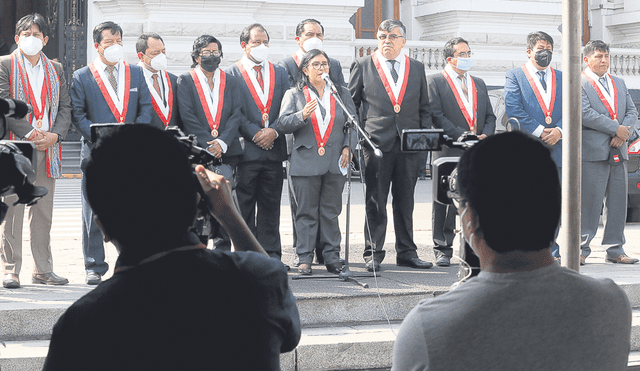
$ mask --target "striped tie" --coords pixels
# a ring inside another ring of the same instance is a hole
[[[606,77],[607,76],[603,76],[599,78],[600,83],[601,83],[608,95],[611,95],[608,88],[608,83]]]
[[[106,68],[106,69],[108,73],[108,79],[114,91],[117,95],[117,82],[116,78],[114,74],[115,66],[110,66],[109,64]]]
[[[390,72],[392,77],[394,81],[394,83],[397,83],[399,77],[397,72],[395,68],[395,63],[398,61],[392,60],[388,60],[387,62],[389,63],[390,67]]]

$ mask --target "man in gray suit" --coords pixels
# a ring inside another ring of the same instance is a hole
[[[622,248],[625,242],[624,229],[626,218],[628,181],[627,174],[628,147],[627,140],[630,135],[630,128],[635,126],[637,121],[637,111],[623,80],[608,73],[609,65],[609,46],[600,40],[592,40],[584,48],[583,59],[587,66],[582,76],[582,193],[582,216],[581,220],[582,240],[581,246],[582,252],[581,259],[582,263],[591,252],[589,244],[597,232],[600,213],[604,202],[605,227],[602,245],[607,247],[606,262],[632,264],[638,262],[638,259],[628,257]]]
[[[452,138],[458,138],[465,132],[471,131],[477,134],[480,140],[494,133],[496,117],[493,112],[485,83],[482,79],[468,75],[472,64],[470,48],[467,41],[457,36],[446,43],[444,49],[444,56],[447,62],[444,72],[427,76],[428,94],[434,128],[444,129],[444,134]],[[434,200],[432,208],[432,232],[437,266],[449,266],[453,250],[452,245],[454,237],[455,222],[457,211],[453,205],[445,205]],[[444,157],[458,157],[462,155],[462,150],[444,147],[442,151],[432,153],[434,160]],[[465,259],[471,254],[471,250],[465,249]],[[471,266],[479,266],[476,258],[476,263]]]

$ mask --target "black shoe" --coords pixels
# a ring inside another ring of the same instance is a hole
[[[369,272],[380,271],[381,269],[381,264],[378,262],[374,260],[370,260],[365,263],[365,267]]]
[[[63,285],[69,283],[68,279],[59,276],[52,272],[41,274],[34,274],[32,277],[32,283],[37,284],[59,285]]]
[[[407,266],[416,269],[428,269],[432,267],[433,265],[432,263],[424,261],[417,257],[406,260],[403,260],[397,259],[397,265],[400,266]]]
[[[446,267],[450,266],[450,257],[449,257],[445,255],[440,255],[436,260],[436,264],[437,266]]]
[[[336,262],[338,263],[327,264],[325,265],[328,272],[331,273],[336,274],[340,274],[344,266],[345,265],[340,262]]]
[[[88,271],[90,272],[87,272],[85,282],[89,285],[97,285],[102,282],[101,277],[98,273],[92,271]]]

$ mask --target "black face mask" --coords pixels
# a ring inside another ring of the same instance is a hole
[[[218,67],[220,63],[221,59],[221,57],[220,57],[212,55],[210,56],[201,56],[200,59],[200,67],[204,70],[208,72],[214,72]]]
[[[550,63],[552,59],[552,51],[547,49],[546,49],[536,52],[535,55],[535,60],[537,64],[541,67],[546,68]]]

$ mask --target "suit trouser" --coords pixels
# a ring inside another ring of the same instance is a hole
[[[340,174],[327,173],[319,176],[293,176],[292,181],[298,203],[295,227],[298,232],[296,250],[301,264],[312,264],[314,247],[321,246],[325,264],[335,264],[339,262],[341,236],[338,219],[342,209],[342,193],[346,178]]]
[[[47,178],[46,151],[37,151],[37,169],[35,186],[45,187],[48,191],[47,195],[38,200],[36,204],[29,207],[29,224],[32,255],[34,259],[34,274],[41,274],[53,272],[52,254],[50,244],[50,232],[52,223],[53,203],[55,188],[55,178]],[[25,204],[12,205],[19,199],[16,194],[2,198],[9,207],[4,222],[0,228],[0,234],[2,238],[0,244],[0,253],[5,274],[20,274],[22,262],[22,235]]]
[[[108,263],[105,262],[105,253],[103,240],[103,236],[101,231],[95,222],[94,215],[86,197],[86,190],[85,169],[86,163],[90,154],[90,149],[86,143],[82,145],[81,154],[81,161],[82,177],[81,181],[82,199],[82,250],[84,258],[85,271],[92,271],[103,276],[108,270]]]
[[[240,210],[247,224],[260,244],[271,257],[281,258],[280,221],[280,204],[283,182],[282,161],[250,161],[239,163],[236,174],[236,192]]]
[[[589,245],[597,232],[600,214],[604,201],[604,208],[602,213],[604,217],[604,233],[601,246],[607,246],[607,256],[614,258],[625,253],[622,247],[625,243],[624,230],[626,219],[628,183],[626,162],[617,166],[612,166],[606,161],[582,161],[582,208],[581,229],[582,233],[581,252],[586,258],[592,252]]]
[[[392,150],[383,154],[382,158],[375,157],[372,150],[367,147],[364,148],[365,176],[366,190],[365,195],[366,209],[365,236],[365,250],[363,255],[366,262],[371,259],[372,250],[375,250],[375,260],[381,263],[384,258],[384,252],[383,248],[386,234],[387,222],[386,205],[390,189],[392,196],[392,203],[396,241],[397,259],[406,260],[417,257],[417,247],[413,240],[413,222],[414,194],[420,158],[418,153],[404,153],[400,151],[400,140],[397,136]]]
[[[434,251],[437,256],[444,255],[450,258],[454,252],[452,246],[455,235],[454,231],[456,222],[457,210],[452,204],[446,205],[434,200],[432,203],[432,237],[434,244]]]

